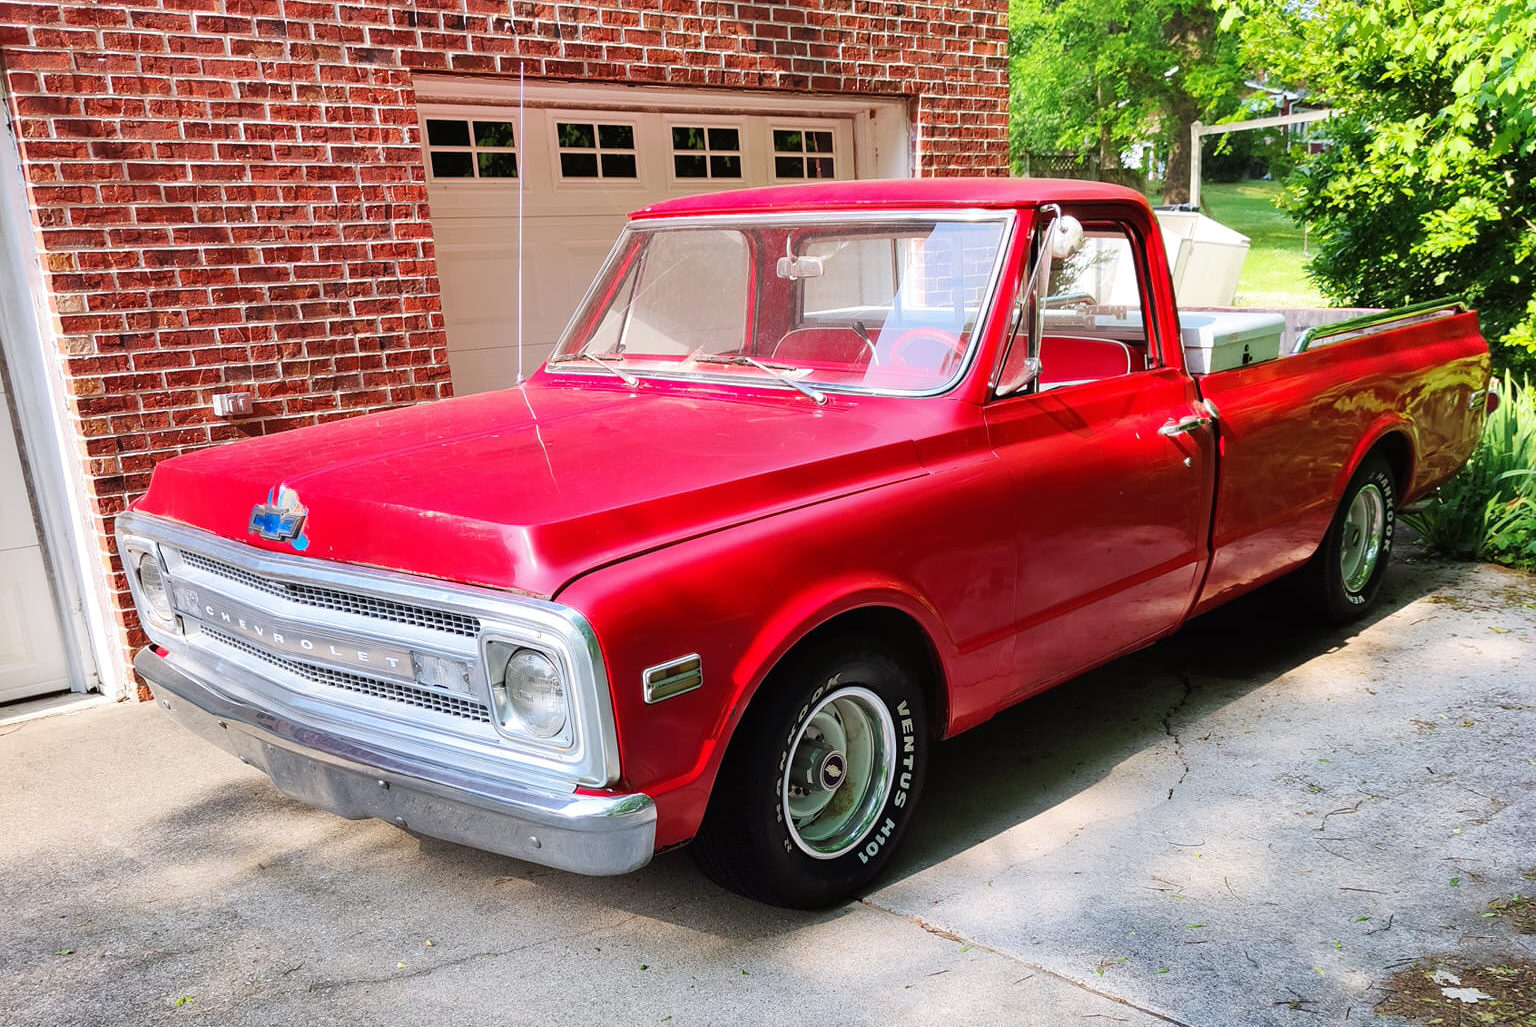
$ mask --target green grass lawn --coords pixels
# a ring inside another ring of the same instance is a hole
[[[1202,210],[1207,216],[1251,238],[1251,246],[1237,288],[1234,304],[1242,306],[1283,307],[1319,307],[1328,305],[1304,273],[1303,231],[1272,203],[1280,185],[1270,181],[1246,181],[1238,183],[1201,185]]]

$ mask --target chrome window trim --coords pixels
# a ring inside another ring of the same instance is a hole
[[[611,273],[629,233],[694,228],[726,227],[747,224],[817,224],[877,223],[905,218],[962,223],[1000,222],[1003,228],[983,301],[979,306],[964,358],[951,379],[934,389],[921,391],[858,387],[812,381],[817,390],[832,394],[916,398],[940,396],[955,390],[968,378],[979,357],[982,340],[990,329],[1006,258],[1012,247],[1020,212],[1013,208],[912,209],[903,207],[877,210],[823,210],[777,213],[637,216],[628,221],[562,330],[552,353],[558,353],[597,291],[597,286]],[[792,388],[773,378],[744,378],[738,375],[685,374],[626,367],[626,371],[640,378],[736,385],[792,392]],[[611,377],[611,372],[563,364],[554,369],[546,362],[543,368],[547,373],[583,377]]]
[[[259,608],[289,621],[300,619],[330,633],[414,649],[470,663],[476,699],[491,703],[482,641],[489,635],[553,655],[569,683],[572,746],[563,754],[534,740],[512,738],[485,724],[474,729],[428,712],[361,695],[334,695],[230,647],[202,638],[198,621],[181,616],[186,633],[171,633],[148,616],[140,616],[149,638],[178,657],[212,670],[221,662],[234,664],[277,687],[259,698],[323,728],[356,734],[361,740],[447,761],[470,760],[506,780],[536,780],[555,787],[605,786],[618,779],[619,763],[616,729],[607,672],[595,632],[578,610],[532,596],[260,549],[157,516],[131,511],[117,517],[119,549],[153,546],[174,583],[196,582],[231,600],[252,604],[252,598],[236,589],[213,588],[203,576],[188,577],[178,564],[177,549],[189,549],[270,579],[340,590],[477,617],[481,624],[479,636],[468,637],[419,626],[372,619],[364,615],[300,605],[266,593]],[[130,573],[136,607],[145,607]]]

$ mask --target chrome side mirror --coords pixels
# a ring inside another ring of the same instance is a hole
[[[1063,260],[1075,254],[1082,246],[1084,239],[1084,230],[1080,220],[1070,215],[1061,215],[1054,220],[1050,241],[1050,252],[1054,259]]]

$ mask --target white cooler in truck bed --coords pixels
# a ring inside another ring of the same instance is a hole
[[[1278,357],[1285,324],[1284,316],[1277,313],[1255,312],[1212,312],[1208,313],[1181,313],[1180,318],[1181,337],[1187,371],[1198,374],[1224,370]]]

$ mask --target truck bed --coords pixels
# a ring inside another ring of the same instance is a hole
[[[1382,330],[1340,338],[1271,360],[1196,377],[1200,394],[1217,410],[1220,442],[1217,491],[1212,534],[1213,561],[1196,608],[1196,613],[1272,578],[1309,556],[1321,539],[1360,453],[1391,435],[1401,503],[1414,501],[1448,478],[1467,460],[1476,442],[1474,399],[1486,378],[1487,357],[1474,313],[1460,313],[1428,320],[1414,319]]]

